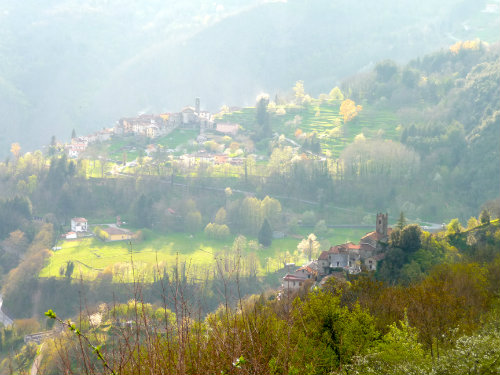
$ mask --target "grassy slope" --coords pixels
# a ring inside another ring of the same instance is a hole
[[[177,263],[177,256],[180,263],[185,261],[190,264],[192,270],[214,265],[214,254],[223,252],[225,250],[230,251],[232,240],[224,241],[218,241],[207,238],[202,232],[193,236],[183,233],[179,233],[164,235],[148,232],[146,240],[132,244],[134,268],[145,275],[146,280],[152,280],[152,273],[158,263],[161,269],[166,266],[169,271]],[[63,248],[55,252],[39,275],[42,277],[59,276],[59,270],[61,266],[65,266],[67,261],[73,261],[75,265],[74,277],[93,278],[109,266],[123,274],[123,278],[130,280],[132,276],[131,269],[130,247],[127,242],[120,242],[104,243],[97,239],[91,238],[75,241],[63,241],[57,245]],[[260,250],[257,254],[260,263],[259,272],[262,275],[266,273],[267,258],[269,258],[269,272],[281,268],[280,255],[288,251],[293,254],[300,239],[291,237],[282,239],[275,239],[269,248]],[[334,229],[332,235],[327,238],[330,244],[337,244],[349,240],[356,242],[367,231],[356,229]],[[300,264],[307,260],[300,254],[288,259]],[[310,230],[302,229],[299,233],[305,237]]]
[[[322,151],[331,151],[333,157],[338,157],[345,146],[353,142],[355,136],[362,133],[368,138],[376,137],[381,129],[383,138],[394,140],[399,139],[396,129],[398,125],[398,118],[394,113],[383,109],[367,106],[361,111],[358,117],[344,125],[342,118],[339,114],[340,102],[330,104],[314,101],[312,105],[304,108],[286,108],[286,114],[282,115],[270,114],[270,120],[273,131],[295,140],[294,132],[298,128],[307,133],[316,132],[320,140]],[[238,123],[246,130],[252,130],[255,125],[255,108],[244,108],[242,110],[224,115],[222,121]],[[337,138],[330,137],[329,133],[335,126],[341,126],[341,135]],[[290,125],[296,116],[300,116],[302,121],[297,125]]]

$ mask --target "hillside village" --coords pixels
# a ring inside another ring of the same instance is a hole
[[[377,265],[385,256],[385,252],[392,229],[388,225],[388,214],[377,213],[376,218],[376,227],[375,231],[369,232],[361,238],[358,244],[350,242],[333,246],[327,251],[323,251],[317,259],[308,262],[293,272],[283,277],[282,288],[284,294],[300,289],[306,281],[318,282],[327,277],[331,277],[344,278],[344,274],[354,275],[364,271],[376,271]]]
[[[195,103],[195,107],[189,106],[184,107],[180,112],[173,113],[153,114],[141,114],[136,117],[132,117],[122,118],[117,121],[114,127],[104,129],[86,136],[76,136],[72,137],[71,142],[64,145],[64,150],[68,157],[74,159],[78,158],[87,150],[89,146],[95,143],[108,141],[113,137],[121,137],[134,136],[145,137],[152,140],[144,152],[149,156],[152,153],[156,152],[157,148],[154,144],[153,140],[159,137],[169,135],[174,129],[187,129],[199,131],[199,135],[196,139],[197,144],[202,144],[208,140],[207,134],[217,134],[221,136],[237,136],[241,125],[234,123],[217,122],[217,121],[212,113],[200,109],[200,99],[196,98]],[[216,162],[220,162],[220,154],[219,158],[215,157],[212,159]],[[167,153],[173,153],[174,149],[167,149]],[[233,111],[239,108],[232,108]],[[202,156],[206,159],[206,154]]]

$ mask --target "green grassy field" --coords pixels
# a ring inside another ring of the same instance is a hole
[[[322,103],[315,101],[310,106],[285,108],[286,113],[281,115],[271,114],[270,121],[273,131],[295,140],[295,129],[300,129],[305,133],[317,132],[323,153],[329,150],[333,157],[338,157],[344,148],[353,141],[355,136],[362,133],[368,138],[373,138],[380,135],[385,139],[398,140],[398,135],[396,129],[398,125],[398,118],[393,112],[375,107],[366,106],[355,119],[345,124],[339,113],[340,102],[328,103]],[[255,126],[255,108],[244,108],[243,110],[223,115],[223,121],[239,123],[245,130],[252,130]],[[332,137],[331,132],[336,127],[340,128],[338,136]],[[294,124],[297,115],[300,119]]]
[[[190,140],[195,139],[199,133],[197,130],[189,129],[175,129],[169,134],[165,136],[155,139],[154,143],[162,146],[168,149],[174,149],[180,146],[186,144]]]
[[[40,273],[40,277],[60,277],[60,269],[65,266],[68,261],[73,261],[75,265],[73,277],[87,279],[93,279],[106,270],[113,270],[114,282],[131,281],[133,277],[131,264],[133,260],[135,274],[147,281],[151,281],[158,265],[162,270],[165,266],[169,271],[179,262],[189,264],[193,273],[197,272],[202,269],[213,268],[216,264],[214,258],[215,254],[219,258],[230,256],[233,239],[222,241],[209,239],[202,232],[192,236],[182,233],[163,235],[147,231],[146,240],[134,243],[130,246],[128,242],[111,242],[105,243],[95,238],[90,238],[79,240],[61,241],[58,245],[62,250],[55,251],[44,268]],[[273,272],[282,267],[284,254],[289,253],[286,261],[301,264],[306,261],[305,255],[296,253],[296,248],[301,238],[287,237],[283,239],[275,239],[269,248],[260,249],[256,254],[258,261],[258,274],[263,275],[267,272]],[[330,244],[334,245],[349,240],[356,242],[367,231],[356,229],[335,229],[327,239]],[[301,228],[297,237],[306,236],[313,229]],[[197,279],[196,273],[187,276]],[[245,250],[242,255],[247,256],[249,251]]]

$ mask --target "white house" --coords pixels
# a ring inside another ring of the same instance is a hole
[[[76,232],[86,232],[88,228],[88,223],[86,219],[84,218],[74,218],[72,219],[71,220],[71,231]]]

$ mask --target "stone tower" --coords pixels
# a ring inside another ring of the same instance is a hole
[[[200,114],[200,98],[198,97],[196,98],[195,99],[195,113]]]
[[[376,233],[380,235],[384,238],[388,236],[388,213],[385,214],[381,213],[377,213],[376,222]]]

